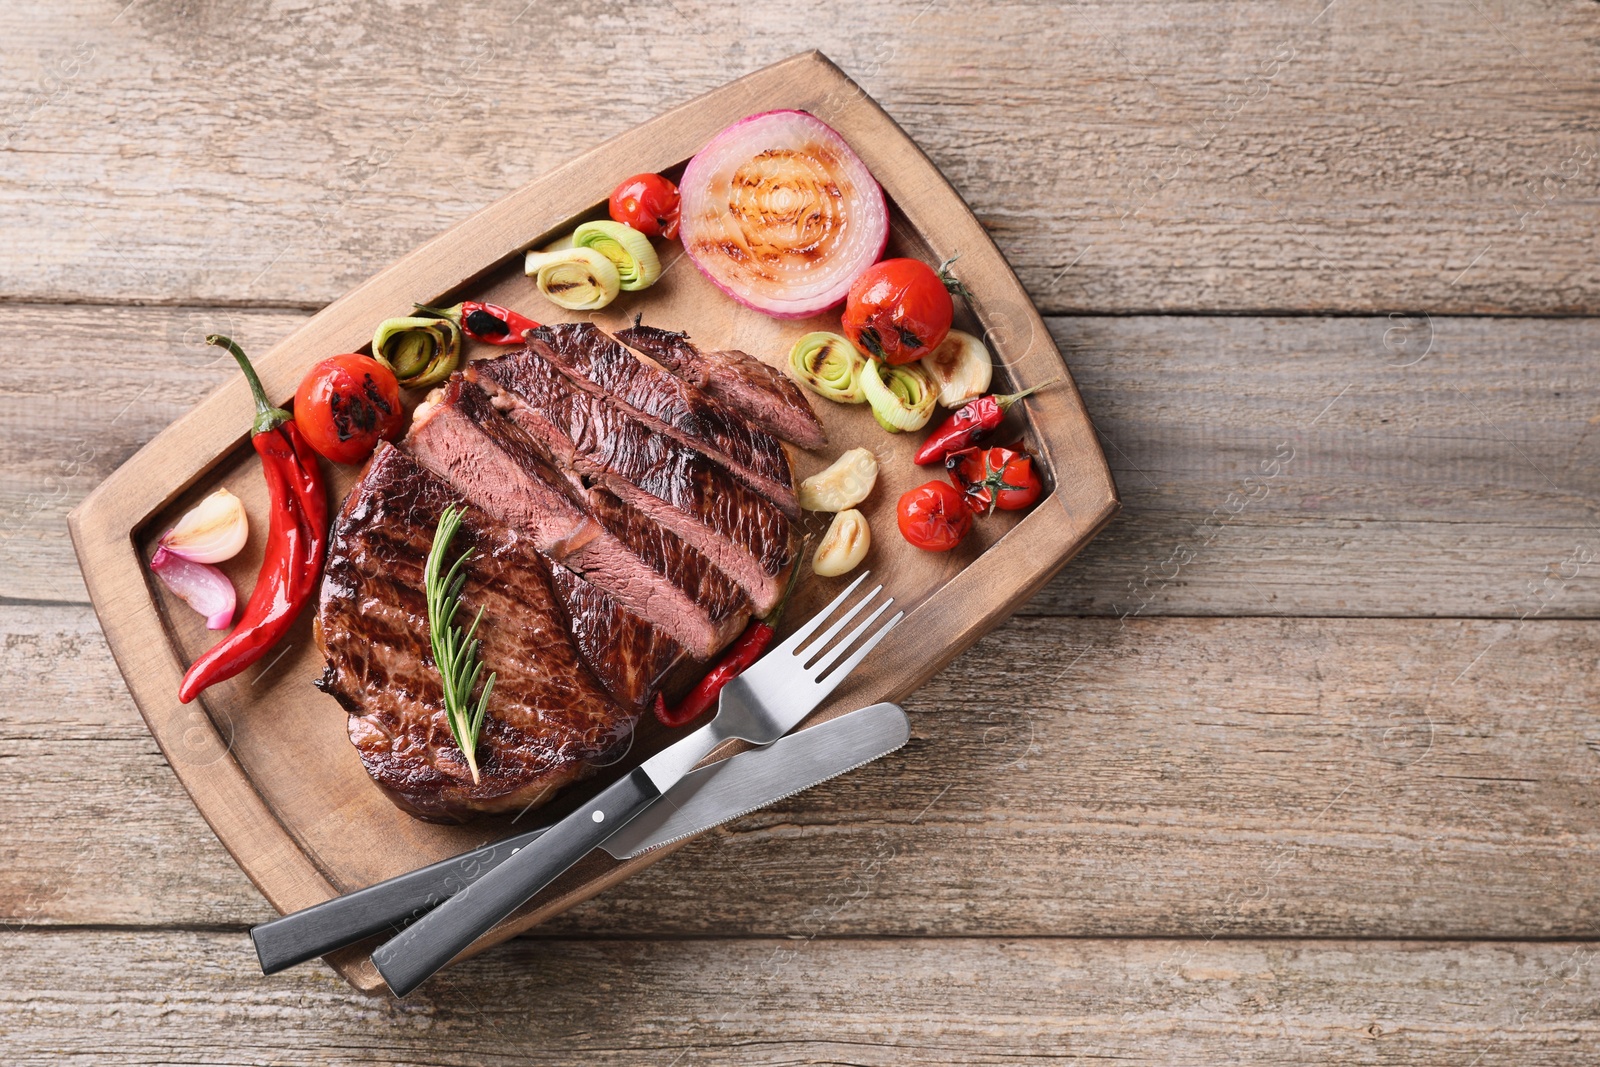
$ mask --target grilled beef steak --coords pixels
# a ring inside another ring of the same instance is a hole
[[[680,536],[744,589],[758,614],[764,615],[776,605],[795,548],[791,522],[779,509],[701,453],[651,429],[608,400],[580,389],[535,351],[528,349],[469,365],[465,376],[495,396],[495,403],[537,443],[548,460],[614,492],[623,501]]]
[[[496,408],[483,389],[455,375],[434,401],[418,409],[403,446],[424,465],[452,485],[466,500],[512,528],[530,535],[537,549],[613,595],[625,607],[653,623],[697,658],[708,658],[740,632],[749,616],[749,601],[742,591],[696,549],[602,488],[585,488],[577,476],[557,470],[525,432]]]
[[[796,519],[800,518],[788,459],[780,442],[769,433],[756,428],[700,390],[643,360],[588,322],[545,326],[528,334],[529,346],[549,361],[579,387],[600,396],[606,396],[648,426],[710,456]]]
[[[622,751],[640,714],[664,684],[684,682],[743,629],[754,603],[763,613],[777,601],[784,575],[794,566],[795,534],[785,508],[796,508],[787,453],[777,439],[589,325],[536,330],[528,349],[469,366],[421,405],[401,446],[380,445],[335,521],[314,632],[328,666],[319,684],[349,711],[349,733],[370,775],[400,806],[424,819],[449,820],[528,808]],[[453,551],[475,553],[466,568],[464,612],[481,609],[482,669],[497,675],[477,752],[482,779],[476,784],[450,732],[429,641],[423,571],[441,511],[452,500],[469,504]]]
[[[682,647],[655,627],[622,607],[614,597],[562,567],[551,567],[551,583],[566,612],[570,635],[586,663],[617,702],[641,711],[657,693],[673,670],[687,659]]]
[[[738,350],[702,351],[691,343],[687,334],[636,325],[615,335],[619,341],[651,357],[683,380],[711,395],[762,429],[806,449],[822,448],[827,442],[826,433],[801,389],[789,377],[753,356]]]
[[[537,804],[625,743],[638,715],[637,701],[626,707],[610,696],[582,660],[568,631],[572,621],[552,592],[549,566],[519,534],[470,508],[452,549],[473,550],[463,599],[473,612],[482,606],[482,662],[497,678],[479,749],[481,780],[475,785],[447,726],[439,677],[430,657],[423,570],[439,514],[459,494],[393,447],[382,443],[335,520],[314,633],[329,665],[318,684],[350,711],[349,734],[369,774],[400,806],[426,819],[456,821],[473,814],[519,810]],[[659,674],[661,649],[651,649],[624,642],[613,665],[619,678],[635,670]],[[583,608],[576,629],[619,625],[614,603],[604,618]],[[565,600],[578,605],[591,594],[572,587]],[[636,620],[627,630],[637,642],[644,632]]]

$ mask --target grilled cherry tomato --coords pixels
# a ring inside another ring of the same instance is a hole
[[[674,183],[659,174],[644,173],[625,179],[611,194],[609,205],[610,218],[651,237],[659,236],[669,239],[676,238],[679,223],[680,193]]]
[[[1042,481],[1034,469],[1031,455],[1017,447],[1010,447],[972,448],[950,455],[945,461],[952,483],[961,491],[966,502],[975,513],[988,515],[997,508],[1001,510],[1020,510],[1031,506],[1042,493]]]
[[[944,341],[950,329],[953,315],[952,291],[959,291],[958,284],[949,275],[915,259],[900,258],[881,261],[864,271],[851,285],[842,319],[844,333],[857,348],[891,364],[905,364],[923,358]]]
[[[909,491],[900,498],[897,508],[898,526],[905,539],[916,547],[930,551],[948,551],[961,542],[973,525],[973,513],[964,501],[961,493],[948,482],[935,480]]]
[[[336,463],[351,464],[363,462],[371,455],[380,439],[394,441],[399,435],[405,417],[394,372],[369,356],[352,353],[332,356],[315,364],[304,377],[294,397],[294,420],[304,438],[320,455]]]

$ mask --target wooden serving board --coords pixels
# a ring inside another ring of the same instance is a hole
[[[674,174],[717,131],[746,115],[777,108],[803,108],[835,127],[864,159],[892,202],[892,234],[888,253],[936,262],[959,253],[959,275],[973,293],[956,324],[986,338],[997,360],[996,387],[1022,388],[1061,378],[1010,416],[1041,460],[1051,491],[1030,512],[986,518],[955,552],[931,555],[908,546],[895,529],[894,506],[902,492],[942,473],[909,460],[923,434],[887,435],[864,407],[813,402],[832,439],[826,451],[795,454],[798,478],[817,471],[844,449],[863,444],[879,456],[881,476],[866,511],[875,540],[866,564],[910,614],[811,722],[866,704],[905,697],[1031,596],[1109,520],[1118,504],[1109,469],[1059,353],[1021,284],[962,199],[894,121],[824,56],[810,52],[751,74],[642,125],[542,177],[441,235],[329,306],[276,348],[252,355],[270,395],[287,401],[308,365],[325,356],[365,348],[379,320],[407,312],[415,301],[439,306],[474,297],[509,305],[543,322],[577,317],[549,305],[522,274],[521,253],[603,213],[606,195],[622,178],[645,170]],[[152,579],[145,564],[155,539],[196,499],[224,484],[244,501],[252,521],[250,545],[225,567],[246,596],[258,566],[266,524],[265,489],[247,436],[253,408],[242,377],[209,398],[158,436],[93,492],[70,517],[72,535],[90,594],[121,672],[166,758],[225,847],[276,909],[290,912],[462,851],[511,830],[506,820],[464,828],[426,824],[399,812],[368,778],[345,734],[345,711],[310,685],[323,664],[311,640],[309,610],[282,646],[249,671],[182,706],[175,695],[187,665],[220,636]],[[650,324],[688,331],[703,347],[736,347],[781,365],[795,337],[814,329],[838,329],[837,312],[802,321],[773,320],[735,304],[701,276],[675,243],[657,242],[665,266],[662,281],[591,316],[604,329],[620,328],[639,313]],[[676,844],[624,863],[597,851],[473,947],[475,952],[573,906],[669,854]],[[626,759],[526,818],[517,828],[563,813],[670,739],[647,716]],[[367,956],[370,943],[328,957],[340,973],[365,992],[385,988]],[[802,585],[788,619],[803,620],[846,580],[815,580]],[[333,472],[334,507],[355,479],[354,468]],[[504,351],[473,345],[473,359]]]

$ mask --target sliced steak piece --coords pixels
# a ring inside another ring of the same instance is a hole
[[[637,356],[588,322],[545,326],[528,334],[529,345],[581,388],[611,398],[648,425],[712,457],[796,519],[800,517],[788,458],[776,437],[754,427],[703,392]]]
[[[551,568],[552,586],[566,613],[569,633],[588,666],[617,701],[637,711],[645,708],[674,669],[690,659],[679,644],[652,625],[626,609],[610,594],[561,566]]]
[[[536,352],[527,349],[468,365],[465,377],[486,389],[553,464],[575,472],[615,493],[619,498],[685,539],[746,591],[757,614],[765,615],[777,604],[795,549],[792,524],[780,509],[703,454],[652,429],[609,400],[580,389]]]
[[[826,446],[827,435],[801,388],[789,377],[753,356],[738,350],[703,351],[691,344],[687,334],[637,325],[615,335],[624,344],[650,356],[680,378],[728,406],[756,426],[808,450]]]
[[[739,634],[748,617],[749,603],[743,592],[702,554],[604,489],[584,487],[576,477],[557,470],[525,432],[495,408],[487,392],[456,374],[434,400],[418,409],[403,447],[472,503],[512,528],[529,534],[538,550],[612,594],[625,607],[656,625],[697,658],[708,658]]]
[[[440,513],[459,494],[394,447],[381,443],[334,523],[314,632],[328,665],[318,684],[349,710],[348,733],[370,775],[399,806],[427,820],[460,821],[476,814],[521,810],[540,803],[625,745],[638,716],[637,702],[625,707],[612,698],[582,661],[567,628],[567,614],[552,595],[549,566],[519,534],[470,508],[451,551],[474,550],[463,595],[463,626],[482,608],[478,633],[484,672],[497,675],[478,751],[481,780],[475,784],[448,727],[439,678],[429,648],[423,569]]]

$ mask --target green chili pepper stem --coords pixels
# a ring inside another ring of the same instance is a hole
[[[291,413],[285,409],[273,406],[268,399],[263,386],[254,368],[240,346],[230,338],[220,335],[209,335],[204,339],[208,345],[224,348],[230,353],[242,369],[251,390],[256,407],[256,415],[253,425],[253,435],[269,432],[292,419]]]
[[[1058,376],[1045,382],[1015,393],[996,396],[995,400],[1001,411],[1005,411],[1016,402],[1027,397],[1040,390],[1056,383],[1062,379]]]

